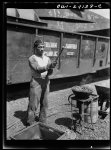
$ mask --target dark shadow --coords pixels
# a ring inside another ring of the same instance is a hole
[[[58,125],[62,125],[70,129],[72,124],[72,120],[69,118],[65,117],[63,118],[59,118],[55,120],[55,123]]]
[[[99,118],[104,120],[107,116],[108,114],[106,112],[100,111],[97,113],[99,114]]]
[[[105,81],[105,79],[109,79],[110,77],[110,70],[111,69],[108,68],[104,69],[96,71],[95,75],[95,79],[96,77],[98,79],[99,77],[101,81],[102,77]]]
[[[81,11],[76,9],[70,9],[72,12],[82,18],[83,18]],[[82,11],[84,11],[83,9]]]
[[[81,119],[77,113],[75,113],[74,112],[73,117],[75,117],[75,120],[73,120],[73,123],[71,118],[63,117],[65,118],[59,118],[55,120],[55,123],[58,125],[62,125],[66,127],[71,130],[75,130],[73,131],[76,132],[80,134],[81,134],[81,133],[77,131],[77,127],[81,127],[81,122],[80,124]]]
[[[82,18],[72,18],[74,19],[70,18],[66,18],[56,17],[40,17],[40,19],[46,20],[59,21],[68,22],[72,23],[70,22],[75,23],[94,23],[92,21],[86,20],[85,19],[81,17]],[[79,15],[80,15],[80,14],[79,13]]]
[[[14,116],[14,117],[19,118],[21,122],[22,122],[24,126],[27,126],[27,111],[15,111]],[[35,122],[36,120],[38,123],[39,119],[37,115],[35,118]]]
[[[22,84],[18,84],[8,85],[7,88],[7,100],[8,102],[14,100],[21,98],[24,98],[29,96],[29,94],[30,84],[28,83],[20,83]]]
[[[14,117],[19,118],[21,122],[22,122],[25,127],[26,125],[27,113],[27,111],[15,111],[14,116]]]
[[[98,95],[102,98],[102,97],[108,99],[110,99],[110,88],[105,87],[101,86],[95,85]]]
[[[108,114],[105,110],[107,110],[110,106],[110,88],[105,87],[101,86],[95,85],[97,92],[98,96],[99,94],[98,104],[100,107],[100,111],[98,111],[99,117],[101,119],[105,119]]]
[[[107,108],[110,107],[110,88],[105,87],[101,86],[95,85],[97,93],[99,96],[98,103],[102,110],[102,106],[104,102],[106,102],[106,106]]]

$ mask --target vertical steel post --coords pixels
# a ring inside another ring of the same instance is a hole
[[[108,57],[108,53],[110,45],[110,42],[108,42],[108,46],[106,54],[106,58],[105,67],[107,65]]]
[[[96,60],[96,53],[97,49],[98,37],[96,37],[95,49],[93,55],[93,64],[92,66],[93,68]]]
[[[81,112],[82,124],[82,131],[84,128],[84,123],[83,125],[84,121],[84,102],[81,103],[81,107],[82,113]]]
[[[36,27],[36,36],[38,36],[38,29]]]
[[[80,43],[78,52],[77,56],[78,54],[77,59],[77,68],[79,68],[80,62],[80,55],[81,51],[82,43],[83,36],[81,35],[80,39]]]
[[[63,40],[63,33],[61,33],[60,36],[60,45],[59,54],[61,50],[62,50]],[[60,57],[59,58],[58,63],[59,61],[58,68],[59,70],[61,66]]]

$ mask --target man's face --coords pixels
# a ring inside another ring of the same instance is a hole
[[[37,48],[36,49],[36,54],[40,56],[42,56],[44,49],[44,45],[43,44],[39,44]]]

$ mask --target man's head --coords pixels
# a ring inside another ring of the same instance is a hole
[[[41,56],[42,56],[44,49],[44,44],[42,40],[39,39],[35,41],[34,44],[34,51],[36,55]]]

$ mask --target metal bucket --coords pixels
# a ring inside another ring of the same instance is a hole
[[[84,113],[86,113],[86,115],[84,115],[84,122],[89,123],[96,123],[98,119],[98,97],[95,97],[92,102],[90,101],[86,103],[85,102],[85,106]]]
[[[24,129],[18,133],[17,133],[13,136],[9,138],[12,140],[55,140],[60,139],[60,137],[65,133],[63,132],[48,126],[42,123],[36,123],[32,125],[25,129]]]

